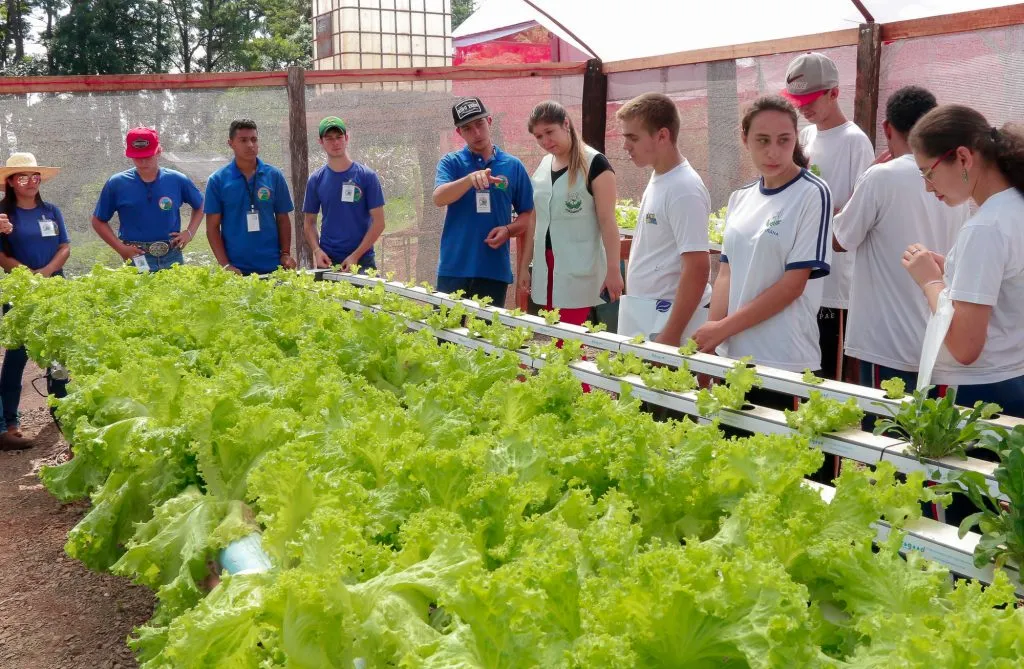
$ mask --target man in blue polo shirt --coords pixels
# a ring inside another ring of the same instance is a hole
[[[328,163],[314,172],[308,179],[303,206],[305,236],[311,248],[316,268],[340,265],[344,271],[355,265],[361,268],[376,268],[373,246],[385,229],[384,198],[379,178],[372,169],[351,160],[347,152],[349,136],[345,123],[338,117],[331,116],[323,119],[319,125],[319,140],[328,157]],[[317,228],[317,214],[322,211],[323,218],[322,226],[318,239]]]
[[[142,271],[157,271],[183,262],[182,250],[191,241],[203,218],[203,196],[190,178],[178,171],[159,167],[158,160],[162,152],[157,131],[151,128],[141,127],[128,131],[125,156],[133,160],[135,168],[111,176],[103,187],[92,218],[93,227],[101,238],[126,261],[132,261]],[[181,231],[180,207],[187,203],[193,210],[186,230]],[[119,222],[118,232],[114,232],[109,223],[116,212]]]
[[[253,120],[241,119],[230,123],[228,144],[234,153],[234,160],[214,173],[208,180],[206,194],[207,233],[212,251],[223,268],[243,275],[269,273],[281,266],[293,270],[297,265],[291,254],[291,231],[289,215],[294,206],[282,171],[258,159],[259,147],[257,125]]]
[[[466,98],[452,107],[453,120],[459,134],[466,143],[464,149],[442,156],[437,168],[433,201],[436,206],[447,208],[441,239],[437,289],[444,292],[463,290],[467,296],[491,297],[495,306],[504,306],[508,285],[513,279],[510,261],[509,239],[525,231],[534,213],[532,182],[522,162],[493,145],[490,135],[491,117],[479,98]],[[512,210],[518,214],[516,221],[512,222]]]

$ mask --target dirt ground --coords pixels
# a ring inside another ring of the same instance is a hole
[[[68,458],[68,446],[50,417],[45,401],[32,387],[31,382],[43,373],[31,361],[25,373],[21,406],[23,435],[35,439],[35,448],[20,452],[0,453],[0,666],[4,669],[107,669],[137,666],[125,640],[134,627],[145,622],[152,614],[153,596],[147,588],[134,586],[126,579],[93,572],[63,553],[66,534],[86,512],[87,502],[62,505],[45,490],[36,476],[41,466],[60,462]],[[44,380],[35,383],[45,390]]]

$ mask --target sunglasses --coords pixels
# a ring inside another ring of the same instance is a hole
[[[23,174],[14,176],[15,181],[19,186],[36,185],[41,182],[41,174]]]
[[[955,148],[949,150],[934,162],[927,170],[923,170],[921,174],[924,180],[929,183],[932,183],[933,170],[942,162],[955,153],[956,149]]]

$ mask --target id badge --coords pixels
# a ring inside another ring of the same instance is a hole
[[[249,212],[247,215],[247,231],[251,233],[260,231],[260,223],[259,216],[258,212]]]
[[[52,237],[57,235],[57,231],[55,221],[54,221],[44,217],[39,219],[39,224],[42,237]]]
[[[341,198],[341,202],[351,203],[355,201],[355,183],[347,183],[343,184]]]
[[[147,261],[145,255],[138,255],[131,258],[135,266],[136,266],[140,273],[149,272],[150,268]]]
[[[485,190],[486,191],[476,191],[476,213],[491,213],[491,196],[490,192]]]

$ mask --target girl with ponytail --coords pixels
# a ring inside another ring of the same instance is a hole
[[[728,205],[720,269],[713,290],[708,321],[693,336],[702,351],[737,358],[751,355],[756,363],[797,372],[805,369],[820,370],[821,358],[817,317],[822,298],[823,282],[817,279],[829,275],[832,255],[831,239],[832,201],[828,185],[807,169],[808,161],[799,141],[796,110],[785,98],[773,95],[759,98],[746,110],[741,122],[741,138],[761,179],[732,193]],[[773,406],[792,406],[792,398],[761,397],[760,402]]]
[[[571,119],[562,105],[552,100],[537,104],[531,115],[527,129],[547,153],[533,176],[535,220],[527,232],[519,263],[520,289],[530,290],[533,302],[547,309],[559,308],[562,322],[581,324],[589,319],[591,308],[601,303],[602,295],[609,301],[616,301],[622,293],[623,283],[619,261],[619,240],[615,217],[616,186],[615,175],[606,157],[583,143]],[[533,271],[531,279],[530,264],[535,258]]]
[[[1019,126],[1008,124],[1000,128],[992,127],[982,114],[966,106],[950,105],[934,108],[915,125],[909,140],[926,189],[950,207],[972,200],[979,208],[963,226],[949,255],[944,257],[914,243],[903,253],[903,264],[924,292],[933,313],[942,297],[952,301],[953,316],[935,367],[934,383],[958,386],[957,403],[969,406],[980,400],[1000,404],[1006,414],[1024,417],[1024,134]]]

